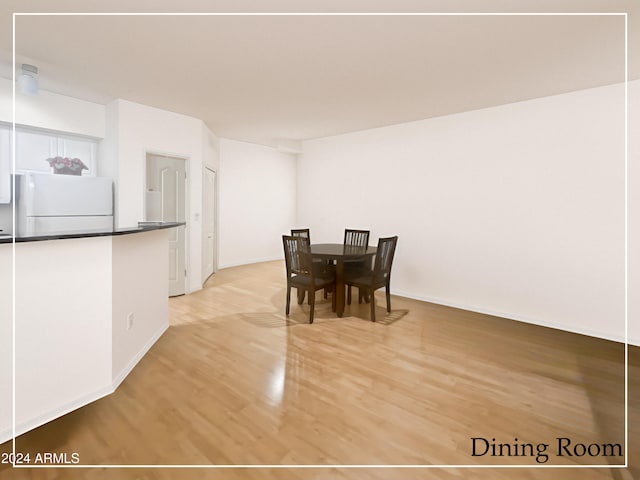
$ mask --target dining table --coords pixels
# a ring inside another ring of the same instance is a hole
[[[324,243],[322,244],[311,244],[310,247],[312,257],[330,261],[335,261],[335,273],[336,285],[335,289],[336,301],[336,312],[338,317],[342,317],[345,309],[345,292],[344,269],[345,261],[365,261],[372,258],[377,253],[377,247],[371,246],[359,246],[345,245],[341,243]]]

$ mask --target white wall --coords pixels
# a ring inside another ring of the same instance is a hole
[[[226,139],[220,139],[219,212],[219,253],[218,260],[220,268],[281,258],[283,254],[281,235],[288,232],[295,225],[296,209],[296,160],[294,155],[279,152],[273,148]]]
[[[115,214],[117,227],[132,227],[144,219],[144,199],[146,156],[148,152],[188,159],[188,179],[189,197],[187,205],[187,262],[188,278],[187,293],[201,288],[202,228],[201,224],[203,155],[202,148],[202,122],[198,119],[123,100],[116,100],[107,107],[108,124],[117,123],[117,157],[102,158],[102,161],[112,164],[108,169],[118,174]],[[113,151],[113,147],[109,146],[101,151]]]
[[[215,171],[219,170],[220,158],[219,150],[220,148],[220,139],[202,122],[203,155],[203,166],[211,169]]]
[[[96,237],[90,238],[21,243],[16,245],[16,279],[15,283],[16,323],[16,423],[19,433],[31,429],[111,392],[111,327],[112,319],[111,272],[111,237]]]
[[[373,245],[380,236],[399,234],[391,291],[401,295],[617,340],[624,339],[624,89],[618,85],[576,92],[438,118],[304,142],[298,166],[298,224],[311,227],[315,241],[340,241],[345,227],[370,228]]]
[[[98,104],[42,90],[33,96],[21,94],[17,89],[16,96],[16,120],[17,124],[99,138],[105,137],[105,106]],[[12,90],[13,84],[12,80],[0,78],[0,121],[12,123]]]
[[[105,136],[98,144],[98,150],[97,155],[99,160],[97,163],[97,175],[111,178],[114,182],[115,195],[117,199],[118,193],[117,183],[118,175],[118,146],[119,142],[118,131],[118,102],[111,102],[105,108]]]
[[[112,237],[112,281],[113,299],[112,310],[113,314],[112,333],[112,372],[115,388],[125,377],[160,336],[169,327],[168,298],[168,246],[169,229]],[[127,330],[127,317],[129,313],[133,315],[132,327]]]
[[[127,235],[17,243],[15,286],[16,316],[16,427],[18,435],[112,392],[168,327],[168,229]],[[12,259],[13,244],[1,244],[0,253],[0,444],[10,438],[12,431]],[[128,330],[126,318],[129,313],[133,313],[133,326]]]

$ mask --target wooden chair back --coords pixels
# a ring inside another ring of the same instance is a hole
[[[310,230],[311,229],[308,228],[304,229],[291,229],[291,236],[302,237],[304,237],[310,240]]]
[[[379,240],[374,265],[373,275],[376,280],[389,279],[398,237],[394,235],[393,237],[381,238]]]
[[[366,230],[361,230],[345,229],[344,240],[344,246],[352,246],[367,247],[369,243],[369,239],[370,231]]]
[[[311,276],[312,272],[312,263],[309,239],[301,236],[287,235],[283,235],[283,243],[285,255],[285,262],[287,274],[290,278],[293,275]]]

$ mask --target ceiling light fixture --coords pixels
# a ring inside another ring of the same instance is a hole
[[[38,68],[32,65],[23,63],[21,67],[22,71],[18,78],[18,83],[23,94],[36,95],[38,92]]]

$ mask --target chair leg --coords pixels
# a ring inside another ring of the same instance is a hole
[[[337,308],[336,305],[336,301],[335,286],[334,289],[332,296],[332,312],[336,312]]]
[[[328,297],[328,289],[326,288],[324,288],[324,299],[327,299]]]
[[[374,322],[375,322],[375,296],[373,291],[372,290],[370,299],[371,311],[371,321]]]
[[[365,288],[359,288],[359,303],[361,303],[364,301],[365,303],[369,303],[369,289]]]
[[[309,293],[310,316],[310,318],[309,323],[312,324],[313,322],[314,317],[315,297],[315,291],[312,292],[311,290],[307,293]]]
[[[390,293],[390,291],[389,284],[388,286],[387,284],[385,289],[386,291],[387,313],[391,313]]]
[[[291,287],[288,286],[287,288],[286,303],[286,314],[288,317],[290,310],[290,301],[291,291]]]
[[[351,305],[352,298],[351,285],[348,285],[347,288],[347,304],[350,305]]]
[[[301,305],[304,301],[304,299],[306,291],[299,288],[297,290],[297,296],[298,304]]]

